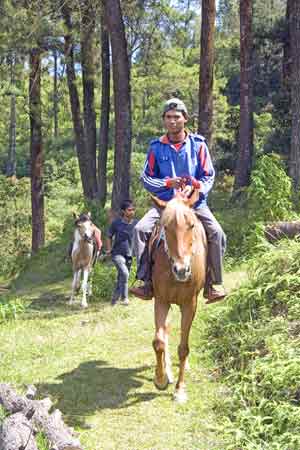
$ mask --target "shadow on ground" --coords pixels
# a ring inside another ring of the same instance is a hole
[[[39,318],[54,319],[62,316],[65,317],[83,313],[83,310],[81,306],[81,296],[79,295],[76,299],[76,303],[73,305],[69,305],[70,295],[65,293],[62,289],[53,288],[51,289],[46,289],[46,291],[37,295],[31,295],[27,311],[28,315],[28,319],[32,318],[33,320],[38,315]],[[109,302],[96,299],[92,297],[92,298],[88,300],[89,306],[87,312],[92,312],[109,304]]]
[[[143,373],[148,370],[151,366],[144,366],[133,368],[120,368],[109,366],[105,361],[99,360],[92,360],[81,364],[75,369],[71,371],[60,375],[57,379],[57,383],[47,384],[48,383],[36,384],[37,389],[40,397],[50,396],[54,403],[55,408],[60,409],[64,416],[64,420],[71,426],[79,426],[84,429],[87,426],[85,422],[87,417],[92,415],[97,411],[105,409],[128,408],[138,403],[151,401],[159,395],[169,396],[171,394],[154,392],[143,393],[136,391],[142,387],[145,381],[152,381]]]

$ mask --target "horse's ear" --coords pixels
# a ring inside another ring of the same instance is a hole
[[[191,208],[199,199],[200,192],[199,189],[197,189],[193,188],[190,194],[188,195],[186,204]]]
[[[73,211],[73,216],[74,220],[75,220],[79,219],[79,215]]]
[[[155,196],[151,194],[150,195],[153,201],[156,205],[157,206],[161,209],[164,209],[166,207],[167,203],[167,202],[162,200]]]
[[[91,214],[90,210],[87,214],[87,215],[91,221]]]

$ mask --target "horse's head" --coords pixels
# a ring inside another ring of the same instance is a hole
[[[157,198],[153,198],[154,202],[162,209],[161,223],[164,228],[165,232],[167,251],[171,264],[172,271],[174,276],[177,281],[184,282],[188,281],[191,276],[191,265],[193,252],[194,228],[198,219],[191,208],[199,197],[199,191],[193,190],[190,192],[178,192],[174,198],[168,202],[163,202]]]
[[[79,215],[74,214],[73,213],[75,221],[74,219],[75,230],[77,230],[80,239],[82,239],[88,242],[92,242],[94,231],[94,226],[91,220],[91,214],[90,212],[86,213],[83,213]]]

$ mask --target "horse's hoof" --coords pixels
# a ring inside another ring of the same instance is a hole
[[[155,387],[159,390],[166,390],[168,386],[169,382],[168,377],[166,376],[163,382],[160,383],[155,377],[154,382]]]
[[[81,308],[85,309],[89,307],[88,306],[86,303],[82,303],[84,304],[81,304]]]
[[[71,306],[74,305],[75,301],[74,303],[74,300],[70,300],[66,303]]]
[[[187,393],[183,390],[178,390],[174,392],[174,396],[173,397],[175,402],[180,403],[178,404],[183,404],[187,402],[188,396],[187,398]]]

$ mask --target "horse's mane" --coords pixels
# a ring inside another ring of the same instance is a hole
[[[178,197],[176,197],[171,200],[168,203],[166,207],[163,212],[161,219],[161,224],[164,226],[168,226],[169,222],[170,224],[174,218],[174,214],[178,219],[183,215],[189,215],[192,220],[195,216],[193,209],[186,205],[184,201],[185,200]]]

